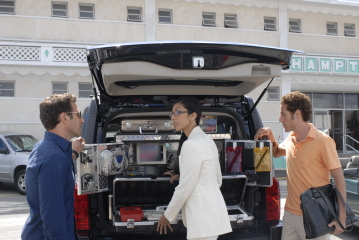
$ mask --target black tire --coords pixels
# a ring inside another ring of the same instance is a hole
[[[26,193],[26,181],[25,179],[26,171],[27,170],[23,169],[16,174],[15,179],[15,185],[17,190],[21,195],[25,195]]]

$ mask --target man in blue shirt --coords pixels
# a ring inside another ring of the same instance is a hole
[[[29,158],[26,173],[26,190],[27,200],[30,207],[30,214],[26,222],[21,235],[23,240],[57,239],[58,240],[73,240],[78,239],[76,235],[74,213],[74,189],[75,185],[74,174],[74,169],[72,160],[77,158],[79,153],[83,150],[85,141],[80,137],[81,127],[84,121],[76,104],[76,97],[68,93],[63,94],[55,94],[46,98],[40,105],[40,119],[46,130],[44,138],[35,145]],[[71,141],[75,137],[79,137],[77,138]]]

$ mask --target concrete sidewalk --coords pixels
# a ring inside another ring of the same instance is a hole
[[[276,178],[281,179],[285,179],[287,178],[286,171],[287,170],[274,170],[275,176]]]

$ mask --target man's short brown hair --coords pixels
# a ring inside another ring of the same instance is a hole
[[[76,101],[76,96],[72,94],[68,93],[63,93],[65,94],[54,94],[49,97],[46,97],[44,101],[40,103],[39,107],[40,111],[40,119],[43,125],[47,131],[50,130],[54,129],[59,122],[60,122],[59,117],[60,114],[64,112],[67,113],[72,119],[72,113],[68,112],[72,112],[72,108],[71,103],[75,103]]]
[[[287,110],[293,114],[294,114],[297,109],[299,109],[300,110],[302,115],[303,121],[308,122],[310,119],[312,112],[312,103],[309,97],[306,95],[298,91],[294,92],[292,92],[287,94],[282,97],[281,104],[286,104],[287,106]]]

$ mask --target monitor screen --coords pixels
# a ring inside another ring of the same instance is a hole
[[[137,144],[137,163],[138,165],[145,164],[165,164],[166,162],[166,155],[165,144],[152,143],[149,143],[145,144]]]

